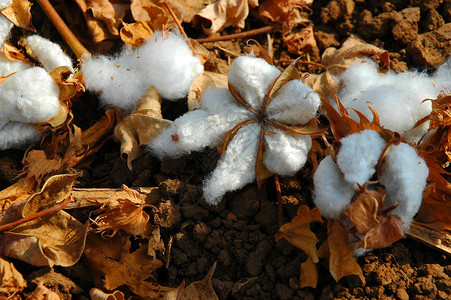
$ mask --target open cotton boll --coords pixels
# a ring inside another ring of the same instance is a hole
[[[246,109],[236,103],[233,97],[230,93],[228,89],[222,88],[212,88],[214,89],[209,89],[204,92],[201,97],[201,109],[207,111],[212,114],[216,114],[220,115],[227,122],[238,122],[246,118],[251,118],[253,114]]]
[[[15,61],[10,61],[2,51],[0,54],[0,76],[5,76],[9,75],[13,73],[22,71],[31,67],[31,66],[23,62]]]
[[[51,41],[38,35],[33,35],[26,38],[26,42],[31,49],[33,53],[44,68],[48,72],[50,72],[58,67],[62,66],[66,66],[73,70],[72,60],[66,55],[58,44],[54,43]]]
[[[292,176],[296,173],[303,167],[307,160],[308,154],[312,144],[311,137],[307,135],[292,135],[285,133],[278,129],[268,126],[266,130],[274,132],[276,134],[265,135],[265,141],[266,145],[264,154],[263,161],[268,170],[277,174],[282,175]]]
[[[203,191],[206,202],[213,205],[217,205],[226,192],[233,191],[241,188],[255,180],[255,169],[256,155],[258,144],[258,139],[251,138],[260,128],[259,124],[254,123],[240,129],[232,140],[224,153],[219,160],[216,168],[204,183]]]
[[[322,215],[328,218],[336,219],[339,218],[343,210],[350,204],[355,192],[351,184],[345,180],[340,170],[333,160],[331,156],[326,156],[320,163],[313,177],[314,187],[314,200],[315,204],[320,210]]]
[[[252,56],[239,56],[233,61],[228,74],[229,83],[234,86],[247,103],[251,105],[254,109],[259,110],[261,106],[263,98],[272,82],[280,75],[280,71],[276,67],[269,64],[263,59]]]
[[[381,184],[383,184],[387,192],[386,198],[384,202],[384,209],[394,205],[399,204],[397,208],[390,213],[400,216],[403,223],[403,230],[408,229],[415,215],[418,211],[422,201],[423,192],[426,186],[426,182],[429,172],[428,168],[424,160],[419,156],[414,148],[404,142],[396,146],[391,146],[384,159],[380,178]]]
[[[312,89],[299,80],[291,80],[280,88],[268,106],[267,111],[268,118],[289,124],[307,124],[312,118],[316,116],[318,108],[321,102],[319,95],[315,93]]]
[[[365,130],[340,139],[341,146],[337,156],[337,163],[345,178],[351,184],[357,183],[361,185],[368,181],[375,172],[375,167],[386,145],[385,141],[375,130]]]
[[[178,34],[171,32],[163,37],[161,31],[156,31],[152,36],[138,51],[141,63],[138,66],[142,73],[146,75],[149,84],[154,86],[159,91],[163,98],[170,100],[174,100],[182,98],[187,95],[192,84],[197,76],[203,73],[203,66],[198,56],[194,56],[184,37]]]
[[[35,123],[47,121],[57,115],[61,108],[59,100],[59,89],[53,78],[42,68],[38,67],[33,67],[17,73],[13,74],[0,84],[0,119],[14,121],[29,123]]]
[[[5,17],[1,14],[0,15],[0,46],[5,41],[9,33],[13,26],[13,23],[11,22]]]
[[[36,131],[35,127],[31,124],[27,123],[15,122],[8,122],[4,127],[0,128],[0,150],[3,150],[13,148],[20,148],[30,144],[39,140],[39,135]]]

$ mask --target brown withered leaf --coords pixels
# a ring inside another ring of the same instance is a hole
[[[254,4],[258,1],[238,0],[219,0],[207,6],[193,17],[193,26],[200,26],[206,34],[210,35],[214,33],[219,32],[230,26],[244,28],[245,21],[249,13],[249,3]]]
[[[47,158],[46,153],[42,150],[32,150],[24,157],[23,162],[24,167],[27,171],[27,178],[33,178],[39,186],[46,175],[54,173],[60,169],[62,165],[62,157],[56,157],[52,159]]]
[[[15,227],[11,230],[3,233],[3,244],[1,248],[1,254],[21,260],[36,266],[51,266],[55,265],[66,266],[71,266],[77,262],[83,252],[87,231],[87,227],[67,213],[63,211],[58,211],[57,213],[41,217]],[[56,175],[48,179],[42,188],[40,192],[33,194],[27,201],[23,209],[22,214],[24,218],[53,207],[70,197],[70,193],[75,180],[81,175],[80,173],[72,174]]]
[[[33,65],[29,60],[24,54],[23,51],[19,50],[8,41],[4,41],[1,47],[1,51],[6,57],[9,61],[17,61],[29,64],[31,66]]]
[[[134,112],[122,121],[118,123],[114,131],[114,135],[121,143],[121,156],[122,160],[126,161],[129,169],[132,170],[132,162],[141,155],[141,151],[140,146],[146,144],[159,135],[162,130],[170,126],[172,122],[162,118],[161,109],[161,97],[156,89],[152,86],[137,102]]]
[[[165,25],[168,24],[169,19],[168,14],[165,8],[161,3],[157,1],[147,0],[132,0],[130,6],[131,13],[135,22],[144,22],[154,31],[158,30],[162,30]]]
[[[312,4],[313,0],[266,0],[259,6],[258,13],[259,18],[264,22],[270,24],[282,24],[284,32],[288,32],[295,27],[300,24],[307,24],[311,22],[308,19],[308,15],[302,14],[300,10],[301,8]]]
[[[203,9],[206,5],[214,1],[196,0],[167,0],[167,1],[175,12],[178,18],[182,21],[186,23],[190,23],[193,21],[193,17]]]
[[[162,253],[165,251],[164,244],[163,240],[161,239],[160,228],[159,226],[155,225],[151,225],[147,222],[146,231],[142,235],[143,237],[148,239],[149,240],[148,245],[148,252],[147,254],[151,257],[156,257],[156,252],[158,251]]]
[[[451,188],[438,188],[436,184],[429,184],[426,188],[423,194],[423,201],[415,220],[419,224],[427,227],[433,229],[440,231],[451,231]]]
[[[121,20],[122,26],[120,30],[120,35],[121,39],[127,47],[134,48],[139,47],[153,34],[153,30],[151,28],[146,22],[140,21],[133,23],[126,23]]]
[[[348,233],[345,229],[341,221],[330,219],[328,222],[328,238],[324,245],[328,248],[328,251],[323,249],[323,253],[329,252],[329,270],[334,279],[338,282],[342,277],[352,275],[357,275],[365,286],[365,279],[362,270],[353,255],[353,252],[349,243]]]
[[[204,91],[208,89],[215,88],[227,88],[228,84],[228,79],[226,75],[212,72],[205,71],[195,79],[190,88],[188,95],[188,99],[187,101],[189,110],[193,110],[201,107],[201,96]]]
[[[150,217],[143,209],[146,206],[144,202],[136,203],[138,199],[141,199],[139,192],[128,188],[124,184],[123,188],[126,193],[126,198],[119,198],[115,201],[115,205],[111,206],[107,204],[93,212],[99,214],[93,222],[94,227],[90,229],[95,232],[99,232],[106,235],[113,236],[120,230],[124,231],[126,234],[137,235],[141,235],[145,229]],[[134,199],[135,201],[128,200],[130,198]]]
[[[87,240],[84,254],[84,258],[91,271],[96,286],[104,288],[108,290],[113,290],[123,285],[127,285],[131,291],[140,296],[153,299],[157,298],[160,292],[169,289],[151,283],[145,280],[153,275],[151,273],[163,265],[161,261],[153,257],[147,256],[147,245],[143,245],[138,249],[130,253],[131,242],[129,241],[128,236],[116,236],[108,239],[104,239],[94,234],[89,234]]]
[[[313,222],[322,222],[321,215],[319,209],[315,208],[311,210],[305,205],[303,205],[298,209],[297,216],[292,219],[290,223],[284,224],[275,235],[276,241],[280,240],[281,238],[285,238],[291,243],[305,252],[308,256],[307,261],[301,264],[300,286],[303,287],[307,286],[316,287],[318,276],[317,270],[314,264],[318,262],[318,257],[316,245],[318,241],[315,235],[310,229],[310,224]],[[306,273],[302,272],[304,271],[309,271]]]
[[[26,0],[12,0],[12,4],[9,6],[1,10],[0,13],[2,14],[10,21],[16,26],[25,29],[36,32],[36,30],[31,23],[31,14],[30,12],[32,4]]]
[[[405,236],[402,226],[402,222],[400,217],[396,215],[387,215],[383,210],[383,202],[386,194],[384,190],[379,188],[377,191],[367,190],[364,186],[364,190],[360,194],[346,209],[344,213],[354,225],[357,232],[364,235],[364,239],[360,241],[358,246],[367,249],[384,248],[392,244]]]
[[[322,63],[325,68],[324,72],[317,74],[310,74],[304,81],[304,83],[312,88],[323,97],[327,99],[331,97],[338,92],[340,88],[340,83],[334,78],[337,78],[356,60],[364,56],[373,55],[378,55],[387,68],[389,67],[389,56],[387,51],[370,44],[368,44],[354,37],[349,37],[342,45],[340,49],[337,49],[333,47],[327,48],[322,55]]]
[[[38,281],[35,289],[27,298],[27,300],[59,300],[61,299],[57,293],[47,288],[42,281]]]
[[[13,296],[18,293],[20,293],[26,286],[27,288],[27,283],[24,279],[22,275],[15,267],[12,263],[0,257],[0,298],[7,299],[15,299]]]
[[[176,298],[179,300],[215,300],[219,299],[211,285],[211,281],[216,267],[216,262],[215,262],[208,273],[204,279],[192,283],[181,291],[180,295]]]
[[[318,49],[317,44],[313,32],[313,24],[296,31],[291,31],[286,34],[282,37],[283,42],[289,53],[295,54],[297,55],[301,55],[305,53],[311,52],[315,50],[317,53]]]
[[[90,299],[93,300],[125,300],[124,294],[120,291],[117,290],[112,292],[113,293],[106,293],[101,290],[97,288],[93,288],[89,290]]]

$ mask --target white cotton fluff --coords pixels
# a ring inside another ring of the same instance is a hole
[[[5,76],[9,75],[13,73],[22,71],[31,67],[31,66],[23,62],[15,61],[10,61],[3,52],[0,52],[0,76]]]
[[[13,23],[11,22],[5,17],[1,14],[0,15],[0,46],[5,41],[9,33],[13,26]]]
[[[403,136],[408,134],[417,121],[431,113],[432,109],[431,102],[422,100],[429,98],[435,99],[438,95],[439,91],[433,84],[432,79],[422,73],[410,71],[397,74],[391,71],[383,75],[378,75],[377,65],[372,61],[360,61],[353,64],[342,74],[341,79],[343,86],[338,95],[339,98],[345,107],[351,107],[361,112],[372,121],[372,114],[370,110],[367,106],[367,101],[378,112],[380,119],[381,125],[390,130],[398,132]],[[415,135],[410,135],[413,141],[417,141],[428,131],[426,126],[421,130],[417,130]],[[353,111],[349,111],[352,118],[358,121],[358,116]]]
[[[355,192],[351,183],[347,182],[344,178],[342,173],[333,160],[331,156],[326,156],[320,163],[313,177],[314,185],[314,201],[316,205],[320,210],[322,215],[328,218],[336,219],[339,218],[342,212],[351,202],[351,200]]]
[[[259,110],[261,106],[263,98],[271,84],[280,74],[280,71],[276,67],[269,64],[263,59],[252,56],[239,56],[233,61],[228,74],[229,83],[234,86],[247,103],[257,110]]]
[[[385,141],[375,130],[365,130],[345,137],[340,140],[341,146],[337,156],[337,163],[345,178],[349,183],[362,185],[370,179],[375,172],[375,168],[382,153],[386,145]]]
[[[58,98],[59,94],[59,88],[53,79],[43,68],[37,67],[33,67],[12,75],[0,84],[0,119],[4,120],[28,123],[35,123],[47,121],[57,115],[60,110],[60,103]]]
[[[307,124],[312,118],[316,116],[318,108],[321,102],[319,95],[314,92],[311,88],[303,84],[303,82],[299,80],[291,80],[280,88],[274,96],[267,108],[267,116],[271,119],[288,124]]]
[[[15,122],[8,122],[4,127],[0,128],[0,150],[3,150],[13,148],[20,148],[34,142],[38,141],[40,136],[36,131],[35,127],[31,124],[27,123]]]
[[[446,93],[450,93],[451,91],[451,56],[448,60],[437,69],[433,76],[433,80],[434,82],[437,86],[439,90],[444,92]]]
[[[59,45],[49,40],[38,35],[33,35],[26,38],[26,42],[31,49],[33,53],[44,68],[48,72],[50,72],[58,67],[62,66],[66,66],[73,70],[72,62],[69,56],[65,54]]]
[[[217,166],[210,176],[205,180],[203,189],[206,202],[213,205],[217,205],[226,192],[233,191],[241,188],[255,180],[255,168],[256,156],[258,145],[258,139],[254,137],[259,133],[260,128],[259,124],[253,124],[247,125],[240,129],[230,143],[226,150],[218,161]]]
[[[0,0],[0,9],[6,8],[7,7],[11,5],[12,4],[12,0]]]
[[[134,50],[125,49],[115,57],[96,56],[83,62],[81,70],[85,77],[87,89],[101,94],[101,99],[104,104],[114,106],[127,110],[132,110],[137,100],[153,85],[165,99],[175,100],[186,96],[194,79],[203,72],[203,67],[198,57],[194,56],[183,37],[172,32],[163,38],[161,31],[156,31],[144,45]]]
[[[220,88],[215,88],[204,91],[201,97],[201,109],[207,111],[212,114],[217,114],[224,118],[226,122],[237,122],[249,118],[254,118],[255,115],[243,107],[237,104],[228,89]]]
[[[282,175],[292,176],[304,166],[307,160],[309,150],[310,150],[312,143],[310,136],[306,135],[292,135],[268,126],[265,130],[275,132],[275,134],[265,134],[265,141],[266,144],[263,161],[268,170],[277,174]]]
[[[426,182],[429,172],[428,168],[424,160],[419,156],[414,148],[407,144],[402,143],[397,146],[391,146],[384,159],[380,179],[386,190],[387,194],[384,204],[384,209],[399,203],[399,206],[390,213],[401,217],[403,224],[403,229],[407,230],[415,215],[418,211],[422,201],[423,192],[426,186]]]

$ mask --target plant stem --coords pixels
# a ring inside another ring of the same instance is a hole
[[[185,38],[194,55],[196,55],[196,54],[195,50],[190,41],[190,40],[186,34],[181,24],[171,7],[166,1],[162,1],[163,4],[165,5],[172,17],[180,31]]]
[[[40,5],[55,27],[72,50],[79,60],[80,60],[83,54],[91,54],[81,43],[62,19],[52,5],[48,0],[38,0],[39,5]]]
[[[70,203],[71,199],[70,195],[69,197],[59,204],[52,207],[48,209],[38,212],[35,214],[31,215],[10,223],[4,224],[0,226],[0,232],[2,232],[6,230],[8,230],[17,226],[45,216],[51,215],[63,209]]]
[[[251,36],[260,34],[267,33],[278,27],[276,26],[266,26],[264,27],[244,32],[233,34],[223,36],[206,38],[196,39],[197,42],[202,43],[211,42],[222,41],[241,38],[245,38]]]

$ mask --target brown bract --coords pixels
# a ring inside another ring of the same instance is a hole
[[[0,13],[2,14],[10,21],[16,26],[25,29],[36,32],[36,30],[31,23],[31,14],[30,12],[32,4],[26,0],[12,0],[12,4],[9,6],[1,10]]]
[[[12,263],[0,257],[0,297],[6,299],[16,299],[13,298],[15,294],[21,292],[27,285],[27,284],[22,275],[15,267]]]
[[[362,41],[354,37],[350,37],[343,43],[341,48],[337,49],[333,47],[327,48],[322,55],[322,64],[324,65],[325,71],[319,74],[311,74],[304,80],[305,84],[311,87],[319,94],[326,99],[332,97],[332,94],[338,92],[340,88],[340,83],[335,78],[339,77],[352,63],[363,56],[374,55],[379,56],[388,69],[389,63],[389,59],[388,52],[373,45],[365,43]]]
[[[295,27],[300,24],[306,24],[310,23],[307,17],[302,15],[301,9],[313,3],[313,0],[265,0],[259,7],[258,11],[258,15],[260,19],[269,24],[281,24],[284,32],[288,32]]]
[[[22,51],[18,49],[9,42],[5,41],[2,45],[1,48],[1,52],[5,54],[5,55],[9,61],[17,61],[29,64],[31,66],[33,65],[28,58],[24,55],[23,51]]]
[[[265,135],[274,134],[266,128],[270,126],[289,134],[313,135],[318,134],[325,129],[318,129],[317,118],[312,118],[306,125],[290,125],[270,119],[266,115],[268,106],[273,99],[273,97],[282,86],[291,80],[300,79],[299,74],[295,66],[298,60],[296,60],[284,70],[281,73],[270,86],[262,101],[262,104],[260,110],[256,110],[249,104],[248,104],[235,88],[229,82],[229,91],[234,98],[236,103],[242,106],[254,114],[254,118],[248,119],[240,122],[226,134],[225,141],[220,149],[220,153],[224,153],[228,145],[239,130],[246,125],[253,123],[260,123],[260,129],[257,156],[256,158],[255,173],[257,184],[260,188],[263,182],[263,181],[273,175],[266,167],[263,162],[263,156],[265,149]]]
[[[362,247],[366,249],[384,248],[392,244],[405,236],[402,226],[403,225],[400,217],[396,215],[388,215],[388,211],[393,208],[388,208],[388,210],[383,210],[383,203],[386,193],[385,191],[379,188],[375,191],[366,189],[364,186],[362,192],[358,196],[346,209],[344,213],[354,225],[356,231],[365,237],[358,243],[358,247]]]

